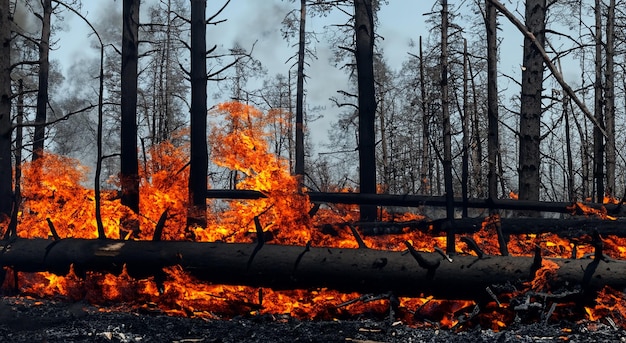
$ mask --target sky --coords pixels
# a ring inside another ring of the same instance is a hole
[[[285,42],[280,33],[281,22],[289,11],[298,8],[299,2],[280,0],[232,0],[224,12],[217,18],[227,20],[219,25],[209,25],[207,29],[208,46],[215,44],[226,50],[238,42],[244,48],[250,48],[255,42],[254,57],[263,63],[269,75],[286,74],[292,62],[286,62],[295,52],[294,42]],[[379,16],[378,34],[384,38],[376,43],[385,51],[385,58],[392,69],[399,70],[410,52],[416,53],[415,49],[408,46],[411,40],[417,41],[420,35],[425,37],[429,35],[425,13],[432,12],[437,0],[390,0],[389,4],[382,6]],[[347,74],[335,68],[330,60],[332,54],[328,43],[323,35],[318,35],[320,41],[316,44],[317,59],[313,61],[307,71],[309,78],[306,85],[307,91],[307,103],[311,106],[323,106],[323,118],[310,124],[311,140],[315,142],[326,141],[328,130],[336,119],[337,110],[329,100],[339,89],[346,88]],[[67,67],[82,54],[96,53],[94,49],[89,49],[89,28],[77,18],[68,13],[65,17],[67,31],[59,34],[58,48],[51,53],[51,58],[61,60]],[[503,24],[500,34],[507,38],[502,41],[500,70],[505,73],[515,73],[520,69],[522,36],[509,25]],[[99,16],[111,10],[112,5],[121,7],[121,1],[107,0],[83,1],[83,12],[89,20],[96,21]],[[328,25],[345,23],[346,17],[342,13],[325,17],[308,18],[307,27],[321,34]],[[223,1],[208,1],[207,13],[210,15],[222,6]],[[501,88],[506,88],[510,86],[504,79]],[[452,6],[465,1],[450,1]],[[142,4],[144,10],[148,7],[145,0]],[[213,99],[209,95],[209,103]]]

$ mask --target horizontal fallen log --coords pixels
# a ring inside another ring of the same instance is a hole
[[[577,217],[560,219],[552,218],[536,218],[500,218],[500,224],[502,231],[505,235],[536,234],[553,233],[563,238],[578,238],[596,231],[603,236],[612,235],[618,237],[626,237],[626,219],[609,220],[594,218]],[[476,218],[461,218],[448,221],[448,219],[399,222],[365,222],[324,224],[322,228],[329,226],[337,228],[351,225],[359,227],[365,235],[378,235],[403,233],[406,229],[427,232],[437,235],[444,234],[453,226],[456,234],[470,234],[479,231],[482,227],[485,218],[478,217]]]
[[[500,225],[503,233],[508,235],[527,234],[536,234],[553,233],[564,238],[577,238],[585,235],[589,235],[595,231],[604,236],[612,235],[618,237],[626,237],[626,219],[610,220],[595,218],[566,218],[562,219],[552,218],[500,218]],[[439,227],[435,228],[445,232],[451,225],[454,226],[456,233],[473,233],[481,229],[484,218],[460,218],[451,222],[445,221],[441,221]]]
[[[335,203],[367,205],[413,207],[429,206],[434,207],[446,207],[446,201],[444,196],[402,195],[324,192],[307,192],[305,193],[313,203]],[[469,199],[465,201],[455,197],[454,206],[460,208],[467,206],[469,208],[489,208],[507,210],[532,211],[575,214],[582,214],[582,211],[573,203],[567,202],[526,201],[510,199]],[[253,190],[239,190],[209,189],[206,197],[214,199],[258,199],[267,196],[261,192]],[[626,215],[626,207],[616,204],[601,204],[584,202],[583,205],[596,209],[605,208],[609,214],[617,216]]]
[[[175,241],[134,241],[63,239],[55,241],[42,239],[16,239],[9,241],[0,241],[0,265],[24,272],[47,271],[66,276],[72,265],[78,276],[88,271],[119,273],[125,265],[129,275],[136,278],[143,278],[160,273],[161,268],[177,265],[196,278],[215,284],[243,285],[279,289],[302,289],[327,288],[347,292],[374,293],[392,292],[398,296],[413,296],[430,295],[450,299],[479,299],[486,295],[485,288],[492,285],[515,284],[530,278],[536,265],[534,257],[488,256],[480,259],[475,256],[454,256],[451,263],[436,253],[386,251],[369,249],[346,249],[319,247],[288,246],[265,244],[259,250],[255,244],[210,243]],[[606,285],[619,289],[626,287],[626,262],[583,259],[549,259],[560,266],[554,277],[549,280],[551,287],[583,285],[586,290],[596,290]]]

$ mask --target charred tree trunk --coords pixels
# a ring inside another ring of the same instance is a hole
[[[447,42],[448,36],[447,32],[448,26],[448,7],[447,0],[442,0],[441,49],[441,90],[443,133],[443,143],[444,147],[443,155],[444,183],[446,202],[446,218],[451,221],[454,217],[454,195],[452,169],[451,134],[451,129],[449,108],[448,83],[448,51]],[[447,253],[454,253],[455,245],[455,235],[453,230],[447,233],[446,244],[446,249]]]
[[[447,206],[447,200],[445,196],[398,195],[384,194],[340,193],[318,192],[305,192],[311,202],[324,203],[365,204],[365,205],[388,206],[419,207],[425,206],[442,207]],[[489,208],[524,211],[549,212],[575,214],[584,214],[577,206],[576,203],[567,202],[524,201],[508,199],[468,199],[466,203],[469,208]],[[212,189],[207,191],[207,196],[211,198],[234,199],[257,199],[267,197],[263,193],[252,190],[218,190]],[[582,203],[586,206],[606,212],[610,215],[619,216],[626,215],[626,207],[619,204],[606,204]],[[453,203],[455,207],[463,207],[463,199],[455,198]]]
[[[525,12],[526,26],[536,38],[540,45],[538,48],[529,38],[524,38],[524,49],[522,78],[521,101],[520,132],[519,163],[519,200],[539,201],[540,175],[540,148],[542,104],[543,76],[544,65],[540,51],[544,46],[544,40],[546,5],[546,0],[526,0],[526,8]]]
[[[129,208],[135,213],[139,213],[139,185],[137,139],[137,88],[138,66],[138,36],[140,0],[123,0],[123,25],[122,48],[121,79],[121,139],[120,143],[121,151],[121,167],[120,171],[121,193],[121,203]],[[139,221],[130,219],[123,222],[123,228],[126,232],[121,232],[120,237],[125,237],[127,232],[139,233]]]
[[[11,22],[12,24],[9,2],[9,0],[0,0],[0,102],[0,216],[10,217],[13,203],[12,196],[12,182],[13,178],[12,174],[11,137],[12,132],[11,127],[12,123],[11,118]]]
[[[191,156],[189,182],[189,207],[187,217],[187,225],[207,226],[206,201],[208,158],[208,152],[206,131],[207,123],[207,82],[206,59],[206,26],[205,22],[206,0],[191,0],[191,7],[191,124]]]
[[[422,157],[420,169],[420,193],[426,195],[432,195],[432,188],[430,184],[429,171],[431,170],[430,165],[430,156],[429,152],[430,148],[430,143],[429,116],[428,112],[429,108],[426,98],[425,71],[425,63],[423,53],[422,38],[420,35],[419,42],[419,55],[420,65],[419,69],[420,73],[420,91],[421,99],[420,103],[422,112]]]
[[[615,133],[615,88],[614,90],[615,66],[614,60],[615,54],[615,0],[610,0],[607,10],[606,33],[606,43],[605,54],[606,64],[604,73],[605,77],[605,86],[604,90],[605,106],[606,142],[606,192],[609,196],[616,197],[616,156]]]
[[[252,244],[209,243],[162,241],[157,242],[68,239],[54,241],[39,239],[2,241],[3,252],[0,256],[0,265],[24,272],[47,271],[62,275],[69,273],[71,266],[79,277],[87,271],[120,273],[124,265],[130,277],[145,278],[161,272],[161,268],[177,265],[198,279],[217,284],[244,285],[277,289],[295,289],[328,288],[346,292],[377,293],[392,292],[397,296],[421,296],[425,294],[452,299],[479,299],[487,296],[485,288],[492,285],[519,284],[533,279],[542,262],[536,257],[456,256],[451,263],[439,254],[417,252],[407,243],[410,253],[365,249],[348,249],[271,245],[267,244],[260,248]],[[546,281],[553,287],[583,285],[583,291],[597,290],[606,285],[622,290],[626,285],[626,262],[597,259],[551,259],[558,267],[553,278]]]
[[[463,135],[462,173],[462,178],[461,182],[462,192],[462,197],[464,204],[462,211],[462,217],[468,217],[468,206],[465,205],[469,196],[468,191],[471,187],[469,175],[469,163],[470,141],[470,130],[471,124],[470,122],[468,86],[468,67],[469,59],[467,49],[467,40],[464,38],[463,69],[463,129],[462,127]]]
[[[306,38],[306,0],[300,0],[300,12],[299,35],[297,74],[296,107],[295,130],[295,173],[300,179],[301,185],[304,180],[305,169],[304,164],[305,159],[304,156],[304,76]]]
[[[497,23],[496,10],[490,0],[486,0],[486,19],[485,17],[487,44],[487,99],[488,133],[487,151],[488,157],[488,193],[490,199],[498,199],[497,175],[496,171],[499,145],[499,122],[497,84],[497,61],[498,57],[497,50]]]
[[[358,79],[359,135],[358,139],[360,188],[360,192],[364,194],[376,194],[376,188],[375,129],[376,100],[374,82],[373,60],[374,38],[375,39],[372,0],[357,0],[354,2],[355,12],[356,50],[355,50]],[[361,205],[360,210],[361,221],[374,221],[377,217],[376,207],[369,205]]]
[[[35,119],[36,125],[34,129],[33,146],[33,153],[32,157],[33,161],[43,156],[45,133],[45,127],[47,118],[48,98],[49,58],[49,53],[50,47],[49,45],[51,30],[52,0],[44,0],[40,2],[44,11],[40,17],[42,25],[41,38],[38,43],[39,53],[39,62],[38,87],[37,96],[36,115]]]
[[[594,117],[601,127],[594,127],[593,133],[594,149],[593,165],[595,185],[595,202],[602,203],[605,194],[604,185],[604,137],[601,130],[604,129],[604,118],[603,107],[604,103],[603,94],[602,69],[604,62],[602,55],[603,46],[602,37],[602,24],[601,1],[596,0],[594,9],[595,21],[595,70],[594,93]]]

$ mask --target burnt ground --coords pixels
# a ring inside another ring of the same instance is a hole
[[[216,343],[237,342],[354,342],[368,343],[387,342],[592,342],[626,342],[626,331],[614,327],[610,324],[583,322],[574,323],[562,322],[558,324],[513,324],[505,330],[498,332],[476,328],[460,331],[438,329],[434,327],[424,328],[413,328],[400,324],[368,319],[343,321],[301,321],[289,318],[264,315],[259,317],[236,318],[228,320],[209,320],[198,318],[171,317],[158,313],[147,313],[114,311],[104,312],[98,308],[83,302],[75,303],[25,298],[7,297],[0,299],[0,342],[212,342]]]

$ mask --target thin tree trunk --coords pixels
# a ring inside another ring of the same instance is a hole
[[[601,127],[594,127],[593,133],[594,147],[594,165],[595,195],[595,201],[600,203],[603,201],[605,193],[604,186],[604,138],[601,131],[604,127],[603,96],[602,73],[602,66],[604,62],[602,55],[603,48],[602,35],[602,24],[601,1],[596,0],[594,9],[595,21],[595,71],[594,94],[594,117]]]
[[[441,48],[441,93],[442,111],[443,133],[443,140],[444,148],[443,154],[444,184],[446,199],[446,218],[450,220],[454,219],[454,195],[452,173],[451,131],[449,107],[448,82],[448,51],[447,42],[448,36],[447,32],[448,26],[448,5],[447,0],[442,0]],[[455,235],[452,229],[447,233],[446,242],[446,251],[451,254],[455,252]]]
[[[207,226],[206,201],[208,158],[208,152],[206,131],[207,125],[207,96],[206,43],[206,0],[191,0],[191,124],[191,156],[189,182],[189,205],[187,217],[187,225]]]
[[[476,196],[480,198],[486,197],[485,192],[485,186],[483,178],[482,161],[483,155],[482,134],[480,126],[480,117],[481,119],[478,103],[478,93],[476,85],[475,77],[471,62],[468,66],[472,91],[472,104],[473,108],[472,113],[473,114],[472,121],[472,143],[471,147],[472,167],[472,173],[476,190]]]
[[[488,140],[487,144],[488,164],[488,172],[487,176],[488,182],[488,190],[489,198],[493,199],[497,199],[498,195],[497,170],[497,165],[499,142],[499,122],[497,84],[497,61],[498,57],[497,44],[497,23],[496,10],[490,0],[486,0],[486,15],[487,59],[487,105],[488,127]]]
[[[13,202],[12,195],[12,184],[13,176],[12,169],[11,138],[12,131],[11,127],[12,123],[11,118],[11,45],[11,17],[9,0],[0,0],[0,107],[0,216],[5,216],[7,217],[11,215]]]
[[[468,191],[471,187],[469,175],[469,162],[470,140],[470,121],[468,87],[468,64],[469,60],[467,52],[467,40],[464,38],[463,65],[463,125],[462,129],[463,133],[463,143],[462,166],[462,178],[461,182],[462,192],[462,198],[465,204],[468,198]],[[462,212],[462,217],[468,217],[468,207],[463,205]]]
[[[374,82],[373,59],[374,37],[375,39],[372,0],[355,0],[355,4],[356,62],[358,78],[359,137],[359,162],[360,192],[366,194],[376,194],[376,169],[375,146],[375,125],[376,103]],[[376,220],[377,216],[376,206],[364,205],[360,207],[360,221],[371,221]]]
[[[33,161],[43,156],[45,133],[45,126],[47,118],[48,96],[49,60],[49,43],[51,31],[52,0],[43,0],[41,3],[43,10],[42,16],[40,17],[42,25],[41,38],[38,43],[39,51],[39,63],[38,86],[35,124],[37,124],[34,129],[33,148],[33,153],[32,157]]]
[[[617,193],[616,186],[616,157],[615,134],[615,93],[614,84],[615,72],[614,67],[615,45],[614,41],[615,33],[615,0],[610,0],[607,10],[606,35],[606,47],[605,87],[605,92],[604,97],[605,101],[606,139],[606,193],[610,196],[615,197]]]
[[[429,114],[428,116],[429,107],[426,98],[425,71],[425,63],[423,53],[422,35],[419,39],[420,81],[419,79],[420,84],[422,119],[422,155],[420,171],[420,193],[426,195],[432,195],[432,188],[430,184],[429,172],[431,163],[429,154],[430,146]]]
[[[135,213],[139,214],[139,185],[137,139],[137,100],[138,36],[140,0],[123,0],[123,26],[122,49],[121,78],[121,139],[120,143],[121,151],[121,159],[120,179],[122,191],[121,198],[121,203],[129,208]],[[135,237],[139,232],[139,220],[130,219],[122,221],[120,237],[125,237],[128,232],[132,232]]]
[[[306,0],[300,0],[300,7],[299,41],[298,50],[297,79],[296,99],[295,138],[295,173],[299,178],[300,183],[302,184],[304,180],[305,169],[304,164],[305,160],[304,155],[304,76],[306,37]]]
[[[15,149],[15,166],[14,187],[13,210],[11,214],[11,219],[6,232],[5,233],[5,237],[17,237],[18,215],[22,201],[21,192],[22,162],[23,136],[23,126],[22,126],[24,115],[24,91],[23,80],[19,78],[18,85],[18,96],[17,105]]]
[[[569,106],[570,106],[569,97],[564,93],[562,103],[563,101],[563,109],[565,120],[566,149],[567,167],[567,187],[568,201],[575,201],[574,182],[573,157],[572,155],[571,137]]]

